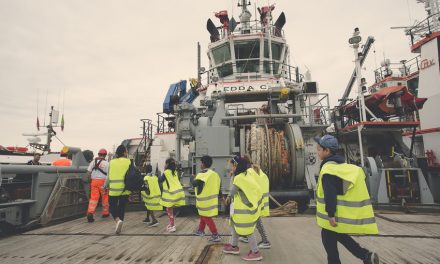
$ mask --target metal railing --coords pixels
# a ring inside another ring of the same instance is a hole
[[[393,62],[393,63],[388,62],[384,65],[374,70],[375,78],[376,83],[388,77],[404,77],[409,76],[419,71],[420,70],[421,54],[409,60],[403,60],[398,63]]]
[[[157,113],[157,121],[156,125],[152,125],[156,127],[156,133],[165,133],[174,132],[175,127],[173,126],[172,122],[174,122],[175,118],[175,116],[173,115],[162,113]]]
[[[286,80],[298,83],[304,81],[304,76],[299,73],[299,68],[291,65],[285,64],[275,60],[270,61],[268,60],[260,60],[258,64],[258,71],[252,72],[245,72],[233,71],[236,69],[237,63],[234,63],[232,59],[231,61],[223,63],[222,65],[215,66],[206,71],[201,73],[202,77],[202,85],[208,85],[215,82],[219,81],[243,79],[254,81],[265,79],[272,77],[282,77]],[[266,71],[265,67],[270,67],[271,63],[274,70],[272,76],[270,72]],[[227,71],[223,74],[222,73],[223,71]]]
[[[242,30],[232,32],[221,30],[220,31],[221,36],[220,40],[225,38],[226,37],[231,35],[234,36],[245,36],[248,34],[266,34],[266,27],[262,25],[260,20],[253,20],[249,22],[249,30],[247,33],[243,33]],[[280,29],[282,30],[277,29],[274,25],[268,25],[272,37],[277,38],[285,38],[285,35],[284,30]]]
[[[406,34],[410,36],[411,44],[412,45],[413,45],[419,41],[432,33],[440,31],[440,23],[439,19],[440,17],[440,13],[436,13],[429,16],[424,20],[419,22],[419,23],[412,27],[406,30]]]
[[[304,125],[311,126],[326,126],[330,124],[330,118],[329,116],[330,112],[330,108],[329,95],[325,93],[304,93],[298,95],[300,99],[301,105],[301,118]]]

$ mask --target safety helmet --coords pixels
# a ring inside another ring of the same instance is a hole
[[[98,152],[99,155],[107,155],[107,150],[105,149],[100,149]]]
[[[63,147],[60,152],[60,156],[63,156],[61,157],[66,156],[67,156],[69,151],[69,148],[67,147]]]

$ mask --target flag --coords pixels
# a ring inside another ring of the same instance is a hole
[[[61,123],[61,129],[63,132],[64,128],[64,114],[62,114]]]
[[[38,115],[37,117],[37,123],[36,124],[38,132],[40,129],[40,125]]]

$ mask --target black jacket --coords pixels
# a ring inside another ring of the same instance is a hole
[[[335,175],[327,174],[322,175],[322,185],[324,193],[324,198],[326,206],[325,207],[327,213],[330,218],[335,216],[337,201],[337,195],[343,195],[343,180]],[[340,155],[332,155],[321,162],[320,168],[322,168],[324,164],[330,161],[340,164],[345,162],[345,158]]]

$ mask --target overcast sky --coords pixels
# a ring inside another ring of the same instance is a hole
[[[202,63],[207,67],[206,51],[210,36],[206,29],[206,20],[210,18],[217,23],[214,12],[226,9],[238,19],[237,0],[171,0],[167,1],[125,0],[0,0],[0,145],[7,146],[15,145],[22,146],[28,144],[22,133],[36,132],[36,119],[38,115],[43,125],[45,109],[52,105],[62,110],[64,93],[65,130],[57,134],[65,144],[95,151],[102,147],[110,149],[126,138],[138,137],[141,132],[141,118],[154,118],[156,112],[162,111],[162,102],[170,83],[196,76],[196,44],[199,40],[203,48]],[[291,49],[291,61],[305,72],[305,66],[311,70],[313,79],[319,83],[320,91],[329,93],[333,106],[341,96],[354,67],[353,53],[347,42],[355,26],[359,27],[364,38],[371,34],[377,39],[366,65],[365,74],[370,85],[373,80],[372,70],[386,57],[396,61],[414,57],[409,51],[409,41],[402,30],[390,30],[391,26],[407,26],[425,17],[424,7],[415,0],[318,0],[312,1],[278,0],[274,12],[276,18],[282,10],[287,18],[285,33]],[[54,150],[61,149],[62,145],[55,139]],[[261,1],[251,1],[261,6],[269,2]]]

